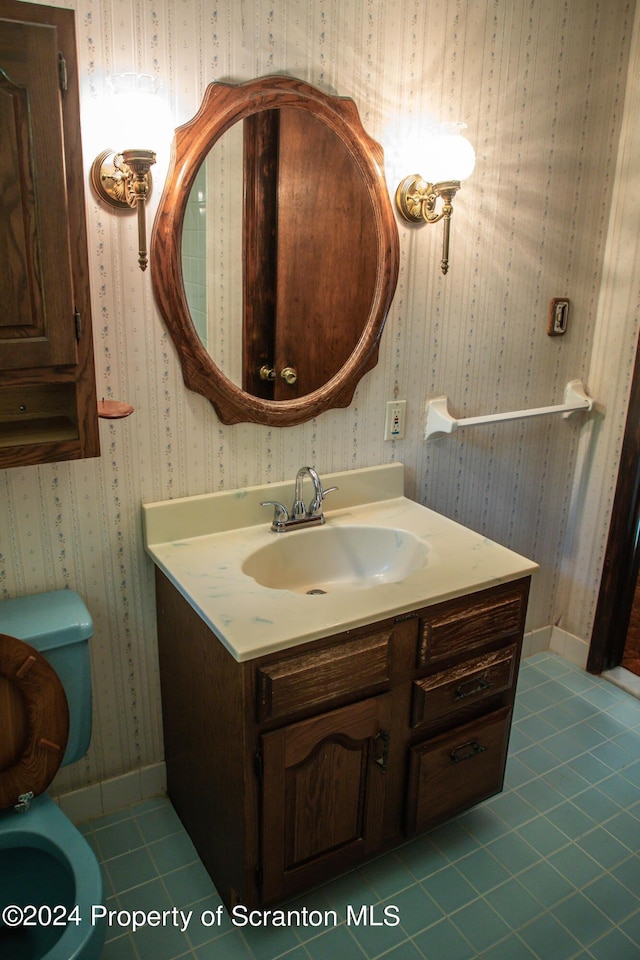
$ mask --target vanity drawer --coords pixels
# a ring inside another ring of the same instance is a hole
[[[477,720],[410,748],[409,783],[407,798],[406,823],[408,833],[419,832],[427,827],[499,792],[502,788],[508,743],[511,708],[505,707]]]
[[[524,581],[478,594],[476,599],[468,596],[462,600],[445,603],[424,611],[419,638],[418,665],[423,666],[463,653],[501,638],[516,637],[523,632],[528,588],[528,582]]]
[[[286,716],[311,706],[323,705],[342,697],[381,688],[389,681],[389,661],[392,630],[343,641],[328,648],[310,652],[265,664],[257,668],[257,718],[259,722]]]
[[[411,726],[416,727],[452,713],[466,706],[483,700],[509,689],[513,681],[517,655],[517,645],[513,644],[497,651],[479,656],[455,667],[416,681],[412,684]]]

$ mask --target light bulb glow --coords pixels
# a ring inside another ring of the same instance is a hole
[[[132,148],[152,149],[157,153],[159,161],[157,171],[168,164],[171,140],[173,136],[174,125],[170,110],[160,91],[161,81],[152,76],[131,73],[106,77],[103,91],[95,101],[86,101],[82,124],[84,152],[86,157],[94,156],[108,147],[117,152]]]
[[[172,137],[172,122],[167,105],[158,94],[162,85],[156,77],[143,74],[126,73],[106,77],[107,104],[115,114],[114,127],[115,146],[118,150],[154,146]]]
[[[446,123],[430,129],[422,140],[423,161],[421,172],[424,179],[431,183],[441,183],[447,181],[463,181],[471,175],[475,166],[475,152],[470,142],[462,134],[462,130],[467,128],[465,124],[457,123]]]

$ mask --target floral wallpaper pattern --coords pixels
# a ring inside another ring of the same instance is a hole
[[[413,169],[418,130],[432,120],[463,120],[477,152],[476,172],[456,196],[449,275],[439,274],[441,228],[399,226],[401,261],[398,287],[381,343],[380,362],[363,380],[351,405],[291,429],[221,424],[208,402],[184,388],[176,354],[153,302],[150,279],[137,269],[135,220],[103,208],[86,186],[94,333],[99,395],[127,400],[136,407],[133,418],[102,423],[100,459],[0,471],[0,599],[68,586],[82,594],[96,623],[92,649],[95,708],[93,741],[87,759],[58,775],[57,789],[66,791],[162,759],[161,714],[156,653],[153,569],[143,549],[139,503],[288,478],[305,462],[324,472],[397,460],[406,464],[408,494],[538,561],[527,626],[532,630],[556,623],[588,641],[597,594],[637,334],[640,272],[636,235],[637,211],[625,187],[638,172],[638,39],[632,0],[517,0],[81,0],[75,0],[86,174],[102,143],[100,103],[108,74],[126,71],[150,73],[162,81],[161,97],[177,126],[193,116],[209,81],[240,81],[271,72],[287,72],[356,101],[366,129],[384,145],[389,189]],[[592,420],[550,418],[463,430],[444,440],[424,442],[424,403],[445,393],[457,416],[560,403],[566,381],[579,377],[607,404]],[[395,397],[408,400],[407,439],[384,443],[384,402]],[[556,295],[571,299],[570,329],[563,339],[546,337],[548,302]],[[159,136],[149,219],[155,210],[168,160],[169,138]]]

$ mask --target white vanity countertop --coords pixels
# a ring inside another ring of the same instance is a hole
[[[251,553],[279,538],[296,538],[298,530],[277,534],[270,531],[271,510],[259,507],[260,500],[277,499],[289,506],[293,493],[293,481],[143,505],[146,549],[151,558],[221,640],[237,661],[243,661],[458,596],[532,574],[538,564],[403,496],[403,465],[394,464],[321,476],[324,488],[338,484],[339,490],[329,495],[325,503],[325,527],[303,527],[312,536],[335,524],[389,527],[412,532],[427,545],[427,563],[402,581],[376,585],[372,588],[313,595],[265,587],[243,573],[242,564]]]

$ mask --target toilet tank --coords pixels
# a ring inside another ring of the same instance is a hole
[[[23,640],[38,650],[49,662],[63,684],[69,707],[69,734],[67,746],[62,764],[69,764],[82,758],[88,750],[91,733],[92,698],[88,641],[93,634],[93,621],[81,597],[71,590],[58,590],[0,602],[0,632]]]

